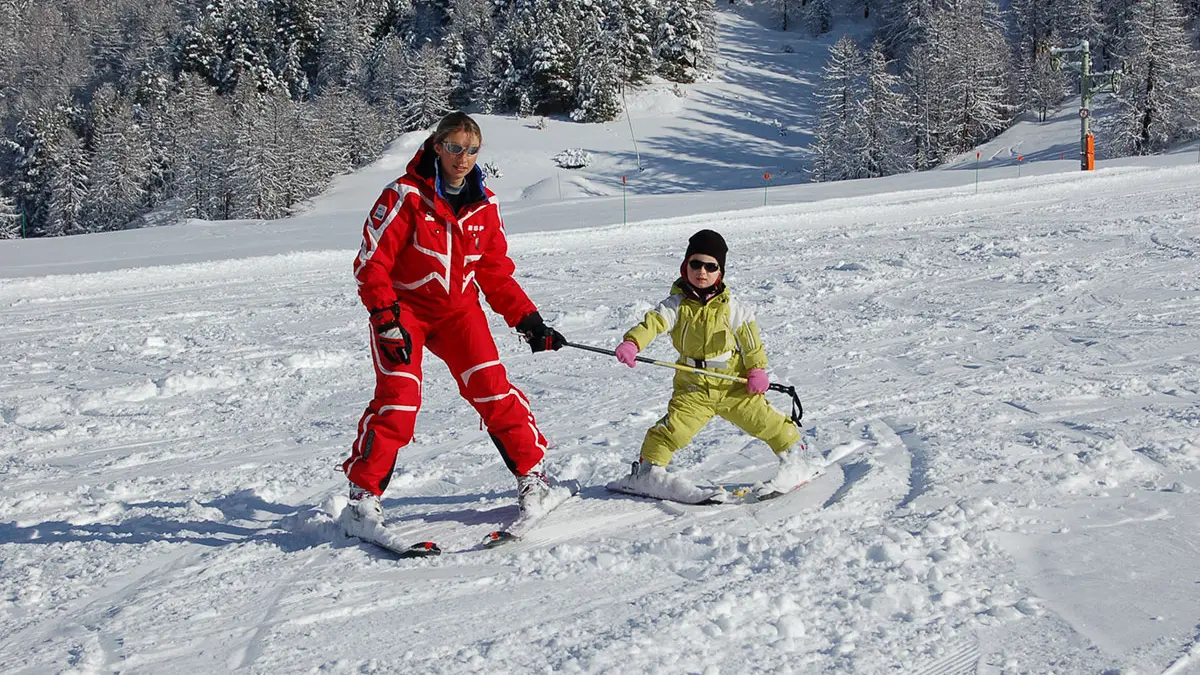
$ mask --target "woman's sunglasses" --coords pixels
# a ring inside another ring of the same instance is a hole
[[[716,273],[720,268],[718,264],[713,262],[705,262],[694,259],[688,262],[689,269],[698,271],[703,268],[705,270],[710,273]]]
[[[477,155],[481,147],[477,145],[468,147],[455,143],[447,141],[443,141],[442,144],[444,149],[449,153],[455,155],[462,154],[465,150],[468,156],[473,156]]]

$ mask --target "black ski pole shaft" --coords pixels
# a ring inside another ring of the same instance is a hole
[[[748,381],[744,378],[740,377],[705,369],[638,356],[635,356],[637,361],[654,365],[744,383]],[[797,426],[802,426],[803,408],[798,395],[794,386],[775,383],[770,383],[767,389],[789,395],[793,404],[791,419]],[[593,346],[565,341],[563,345],[591,352],[612,356],[616,355],[616,351]]]

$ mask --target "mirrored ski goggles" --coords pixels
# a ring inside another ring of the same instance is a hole
[[[480,150],[480,146],[478,145],[468,147],[455,143],[447,141],[443,141],[442,144],[444,149],[449,153],[455,155],[461,155],[465,150],[467,155],[472,156],[477,155]]]
[[[706,271],[710,273],[715,273],[720,269],[718,264],[714,262],[706,262],[695,259],[693,259],[688,262],[688,266],[691,270],[695,270],[697,271],[703,268]]]

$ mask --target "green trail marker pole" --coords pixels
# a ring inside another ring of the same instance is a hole
[[[623,224],[627,224],[627,207],[626,186],[627,180],[626,176],[622,176],[622,186],[623,208]]]
[[[1081,170],[1090,171],[1095,169],[1095,141],[1090,129],[1090,110],[1093,93],[1119,93],[1122,72],[1118,69],[1099,72],[1091,72],[1090,42],[1083,39],[1077,46],[1068,48],[1058,48],[1052,47],[1048,50],[1055,60],[1055,67],[1058,68],[1064,54],[1079,54],[1079,63],[1070,62],[1066,66],[1080,74],[1080,91],[1081,101],[1079,113],[1081,124],[1081,137],[1080,154]],[[1095,79],[1108,77],[1108,82],[1104,84],[1096,84]]]

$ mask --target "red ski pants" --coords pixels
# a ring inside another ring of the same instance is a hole
[[[351,482],[382,496],[390,480],[399,450],[413,439],[416,416],[421,402],[422,359],[425,346],[445,362],[458,383],[460,393],[478,412],[509,470],[515,475],[524,475],[542,460],[547,442],[537,427],[526,396],[509,382],[481,307],[477,305],[428,321],[418,319],[407,306],[401,309],[401,322],[412,339],[411,363],[406,365],[384,362],[379,354],[375,334],[371,330],[371,347],[376,376],[374,396],[361,419],[350,457],[343,463],[343,470]]]

